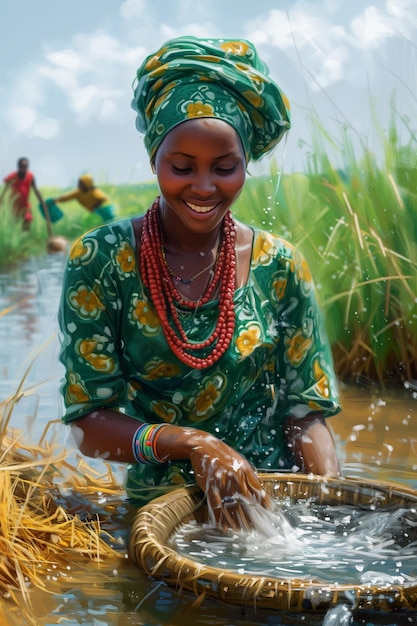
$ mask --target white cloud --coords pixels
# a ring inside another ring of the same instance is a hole
[[[60,67],[70,69],[68,70],[81,69],[83,66],[83,60],[80,54],[73,50],[69,49],[65,49],[63,50],[49,53],[47,56],[48,62],[49,60],[52,65],[56,65]]]
[[[161,25],[161,31],[162,39],[166,40],[178,37],[187,34],[191,34],[194,36],[203,38],[206,37],[214,37],[222,35],[216,35],[215,29],[211,27],[210,23],[187,23],[189,24],[184,23],[183,25],[175,27],[165,24]]]
[[[98,116],[101,121],[109,121],[117,117],[117,105],[113,100],[107,99],[102,102]]]
[[[74,120],[83,123],[95,117],[102,122],[122,123],[125,116],[119,109],[118,101],[129,102],[131,85],[137,67],[144,55],[144,49],[140,47],[130,47],[102,30],[93,33],[74,36],[70,46],[60,49],[46,50],[44,59],[22,70],[9,90],[8,100],[5,104],[7,122],[14,132],[21,134],[35,135],[45,139],[57,136],[59,129],[56,119],[66,113],[65,109],[74,116]],[[60,93],[61,99],[58,110],[54,104]],[[35,121],[38,121],[38,127],[34,127]],[[25,107],[20,104],[26,102]]]
[[[30,106],[19,105],[12,108],[7,111],[7,119],[14,132],[17,134],[21,134],[26,132],[30,133],[31,130],[37,118],[37,113],[35,108]]]
[[[120,14],[122,18],[126,20],[130,20],[136,18],[140,18],[146,10],[146,4],[145,0],[124,0],[121,5],[120,10]]]
[[[357,38],[358,47],[363,47],[365,48],[375,46],[388,37],[393,36],[395,31],[386,15],[376,8],[372,6],[371,7],[367,7],[361,16],[353,20],[351,24],[352,31]]]
[[[58,120],[51,118],[46,118],[41,120],[37,121],[33,128],[33,135],[38,138],[48,140],[55,139],[60,133],[60,126]]]
[[[31,106],[21,105],[8,110],[6,116],[6,118],[15,135],[26,135],[30,137],[37,137],[43,139],[53,139],[59,135],[59,121],[53,118],[40,118],[37,109]]]
[[[71,101],[72,107],[75,113],[84,113],[90,108],[93,101],[99,97],[99,91],[97,85],[89,85],[84,87],[80,87],[71,93]]]

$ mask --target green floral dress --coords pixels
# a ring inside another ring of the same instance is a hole
[[[322,411],[326,418],[340,410],[332,358],[309,269],[305,261],[289,243],[265,231],[254,229],[250,274],[246,285],[235,292],[236,329],[230,347],[215,365],[205,370],[191,369],[178,360],[170,350],[139,273],[132,220],[122,220],[101,227],[87,233],[73,244],[66,267],[59,318],[62,335],[61,359],[66,370],[62,391],[67,409],[62,419],[68,423],[99,407],[113,408],[141,420],[197,427],[222,439],[249,459],[256,468],[265,471],[293,469],[294,461],[283,437],[282,423],[290,416],[302,418],[313,411]],[[170,488],[194,481],[189,461],[175,462],[158,465],[132,465],[128,467],[127,491],[133,502],[140,505]],[[210,302],[193,312],[179,309],[184,329],[191,340],[200,341],[210,333],[216,321],[216,302]]]

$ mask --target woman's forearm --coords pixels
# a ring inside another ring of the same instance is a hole
[[[134,435],[141,423],[141,422],[126,415],[110,409],[98,409],[71,423],[72,432],[76,443],[83,454],[95,458],[100,457],[109,461],[124,462],[135,462],[132,450],[132,443]],[[167,428],[161,429],[157,442],[157,451],[158,457],[164,460],[186,459],[190,457],[196,438],[204,434],[192,428],[184,428],[167,424]]]
[[[331,433],[327,427],[325,420],[321,414],[315,414],[302,419],[297,419],[293,418],[288,420],[285,426],[285,431],[288,445],[292,450],[297,464],[303,472],[321,475],[329,475],[338,476],[341,472],[339,463],[333,438]]]

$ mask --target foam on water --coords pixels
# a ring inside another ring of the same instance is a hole
[[[199,525],[193,521],[181,526],[171,540],[171,544],[177,552],[203,564],[244,574],[259,574],[282,578],[314,579],[330,582],[381,585],[417,582],[417,514],[414,509],[378,510],[365,510],[348,505],[330,506],[317,504],[312,501],[293,503],[275,501],[272,511],[268,511],[256,504],[245,502],[246,512],[255,529],[249,532],[224,531],[209,525]]]

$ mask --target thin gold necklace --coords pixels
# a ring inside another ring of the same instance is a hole
[[[214,265],[216,261],[217,257],[217,252],[215,258],[212,263],[205,267],[197,273],[191,277],[187,279],[181,277],[174,273],[169,266],[165,256],[165,252],[162,248],[162,255],[167,268],[169,273],[171,277],[185,285],[188,285],[195,281],[198,277],[208,270],[210,270]]]
[[[220,237],[216,247],[216,253],[214,256],[214,260],[208,265],[191,277],[187,279],[181,277],[173,272],[168,263],[166,257],[165,249],[163,245],[161,249],[162,257],[169,273],[171,277],[175,280],[180,282],[185,285],[188,285],[194,282],[196,279],[207,271],[213,268],[217,260],[220,246]]]

